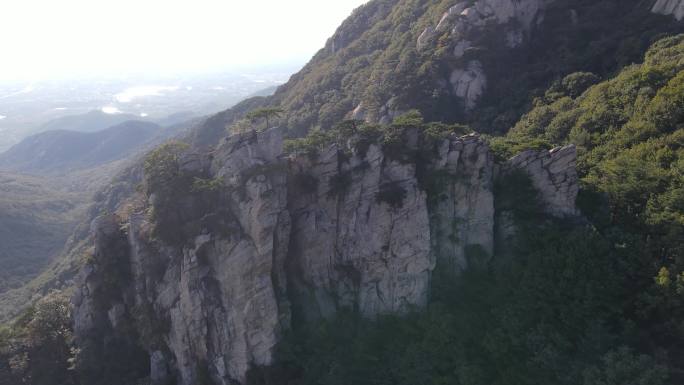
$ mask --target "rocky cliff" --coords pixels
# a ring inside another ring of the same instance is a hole
[[[528,38],[532,27],[541,22],[545,5],[553,0],[527,0],[523,1],[505,0],[479,0],[474,2],[459,2],[445,11],[436,26],[428,26],[418,37],[416,45],[419,52],[438,45],[438,37],[441,45],[448,40],[455,64],[450,67],[448,82],[454,95],[463,100],[466,110],[472,110],[487,88],[487,76],[477,55],[465,55],[483,47],[482,35],[493,34],[493,40],[509,48],[517,48]]]
[[[513,169],[525,170],[538,190],[549,215],[575,216],[574,200],[577,193],[574,146],[547,152],[527,152],[504,164],[497,164],[485,141],[474,135],[430,141],[418,130],[408,129],[403,135],[404,151],[399,155],[374,142],[363,146],[330,145],[316,154],[283,155],[283,129],[234,135],[223,141],[212,154],[179,153],[175,165],[182,181],[196,181],[191,189],[175,186],[172,206],[164,206],[164,191],[141,192],[121,205],[115,213],[102,216],[92,224],[96,239],[94,255],[84,270],[75,299],[75,330],[82,357],[89,356],[100,365],[113,355],[131,358],[127,371],[133,378],[149,377],[154,385],[174,380],[183,385],[200,383],[209,377],[215,384],[244,383],[249,367],[273,363],[273,348],[292,323],[327,317],[344,308],[355,309],[367,317],[406,312],[426,305],[435,271],[455,277],[471,264],[485,262],[493,256],[496,223],[494,179]],[[213,181],[203,188],[197,187],[197,181]],[[427,158],[405,154],[433,154]]]

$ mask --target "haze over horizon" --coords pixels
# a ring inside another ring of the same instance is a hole
[[[308,0],[247,2],[208,0],[183,1],[173,0],[123,0],[116,2],[84,0],[66,0],[58,2],[46,0],[27,0],[19,2],[7,2],[0,5],[0,49],[3,59],[0,63],[0,82],[15,82],[126,75],[142,76],[181,73],[195,73],[301,65],[317,52],[338,26],[352,11],[368,0],[347,0],[325,1]]]

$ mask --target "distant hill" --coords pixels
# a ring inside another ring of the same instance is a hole
[[[128,121],[100,131],[88,133],[71,130],[57,130],[49,131],[30,136],[0,155],[0,169],[8,171],[35,174],[62,173],[89,168],[125,158],[134,153],[159,133],[161,127],[153,123],[138,121]]]
[[[275,85],[263,89],[256,92],[250,95],[249,97],[259,97],[257,96],[263,97],[270,96],[274,94],[278,88],[279,87]]]
[[[192,111],[183,111],[174,113],[160,119],[156,119],[153,121],[161,126],[166,127],[180,124],[191,120],[197,117],[196,113]]]
[[[84,114],[66,116],[52,120],[42,125],[39,129],[39,132],[59,130],[65,130],[81,132],[93,132],[100,131],[106,128],[131,120],[140,120],[140,117],[130,114],[107,114],[98,110],[94,110]]]

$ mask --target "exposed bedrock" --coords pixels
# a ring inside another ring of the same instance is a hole
[[[178,195],[166,215],[151,215],[161,198],[154,193],[148,197],[140,193],[114,214],[103,215],[93,225],[96,236],[94,256],[84,271],[74,302],[77,342],[91,351],[106,356],[108,340],[120,339],[131,354],[146,354],[146,374],[154,385],[173,379],[182,385],[191,385],[207,374],[218,385],[243,382],[250,366],[272,364],[274,348],[284,330],[290,328],[293,317],[303,322],[329,316],[346,307],[370,318],[387,313],[401,314],[427,305],[431,281],[436,270],[456,276],[468,266],[492,258],[496,236],[494,178],[516,168],[526,170],[551,216],[575,215],[574,201],[577,193],[574,146],[543,152],[526,152],[501,165],[496,163],[486,143],[479,136],[452,137],[430,144],[416,130],[405,137],[406,154],[428,149],[429,159],[398,156],[375,144],[360,148],[329,146],[315,155],[284,156],[282,131],[276,128],[259,133],[252,132],[228,137],[210,154],[184,154],[178,159],[181,172],[189,177],[215,181],[221,188]],[[171,239],[156,235],[163,226],[178,230]],[[112,276],[112,266],[116,266],[117,276]]]

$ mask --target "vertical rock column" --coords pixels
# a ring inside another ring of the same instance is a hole
[[[449,273],[459,273],[467,268],[469,264],[483,262],[492,255],[494,234],[493,157],[486,143],[475,136],[468,136],[444,141],[439,148],[439,154],[432,171],[435,189],[431,198],[431,218],[432,248],[438,259],[438,268]]]
[[[362,314],[369,317],[389,313],[402,313],[414,306],[425,306],[428,297],[430,273],[434,265],[430,252],[429,222],[425,194],[418,186],[415,165],[401,163],[387,158],[378,145],[371,145],[364,154],[341,155],[335,145],[323,151],[316,159],[300,158],[293,160],[291,174],[303,174],[316,181],[316,186],[308,192],[291,193],[292,233],[289,263],[295,264],[293,283],[303,311],[312,317],[329,315],[343,307],[356,308]]]

